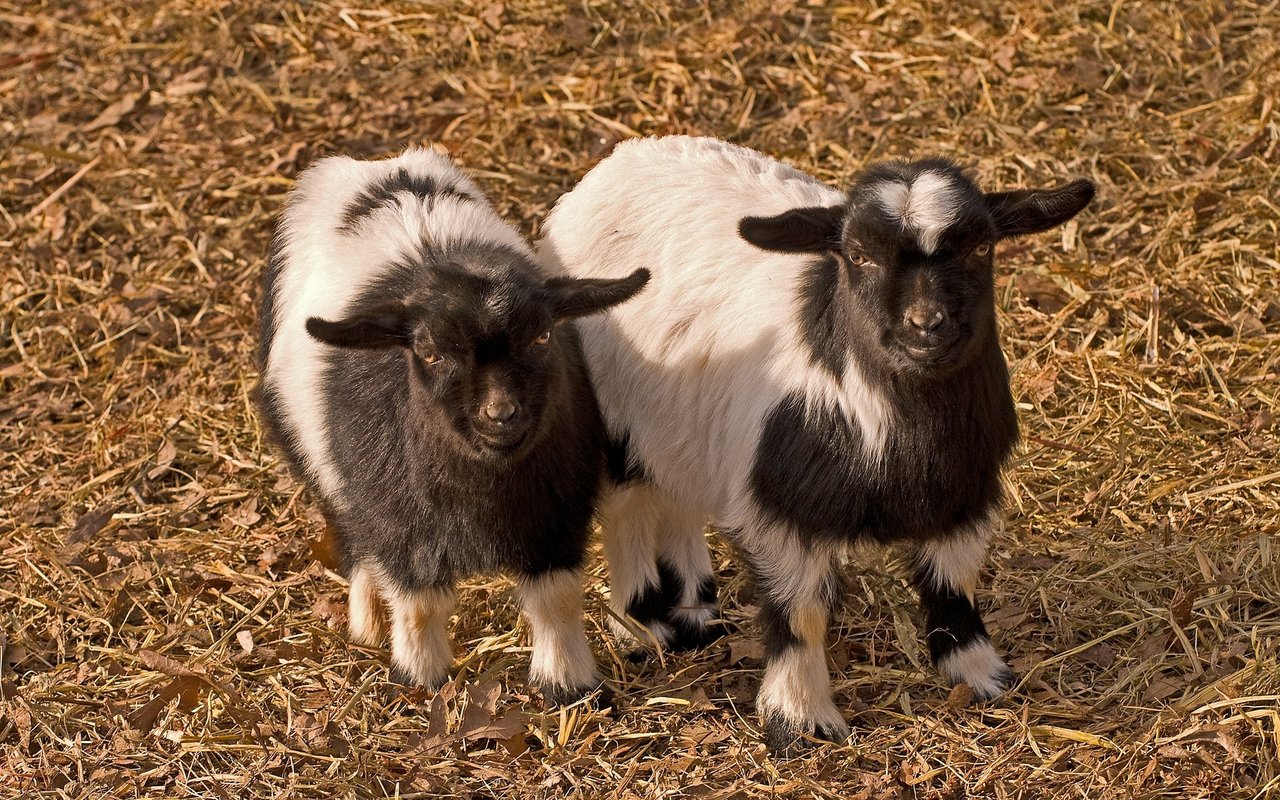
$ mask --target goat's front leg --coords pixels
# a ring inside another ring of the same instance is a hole
[[[983,521],[941,537],[924,541],[916,548],[912,581],[919,594],[926,621],[926,638],[936,669],[953,684],[965,683],[972,687],[975,700],[984,701],[1000,695],[1014,683],[1015,675],[992,645],[982,619],[975,606],[974,595],[981,566],[987,553],[991,521]]]
[[[759,618],[763,631],[766,668],[757,704],[764,725],[766,742],[774,752],[788,753],[801,735],[813,735],[818,738],[840,742],[848,737],[850,728],[833,701],[827,667],[825,641],[830,619],[838,598],[833,551],[823,544],[808,545],[786,529],[773,528],[745,533],[739,539],[750,560],[755,575]]]
[[[405,685],[420,685],[430,689],[438,689],[447,680],[452,657],[447,627],[455,602],[453,586],[445,585],[406,589],[384,579],[382,587],[383,598],[390,610],[392,654],[391,679]]]
[[[540,688],[549,705],[560,705],[575,702],[602,688],[595,661],[585,634],[583,607],[583,576],[579,569],[558,569],[520,577],[517,586],[517,595],[521,609],[529,624],[532,643],[532,652],[529,673],[530,682]],[[603,691],[599,704],[607,705],[610,701]]]

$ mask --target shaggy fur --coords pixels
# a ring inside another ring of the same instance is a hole
[[[525,242],[495,215],[477,187],[440,154],[412,151],[389,161],[364,163],[341,158],[327,159],[303,174],[285,210],[265,283],[262,313],[261,410],[291,466],[314,493],[338,538],[343,564],[351,578],[351,633],[365,645],[378,640],[377,599],[390,610],[393,676],[409,683],[437,685],[447,677],[450,655],[446,628],[456,580],[479,573],[506,572],[518,578],[522,609],[533,623],[533,678],[552,700],[572,700],[600,685],[582,627],[580,572],[605,461],[606,437],[571,318],[595,313],[638,292],[648,278],[642,270],[620,280],[544,279]]]
[[[757,577],[768,664],[759,703],[773,745],[782,746],[798,732],[840,738],[848,731],[831,702],[822,646],[834,589],[834,552],[853,541],[906,542],[916,551],[917,577],[934,657],[950,679],[968,681],[982,699],[1010,684],[1004,662],[985,656],[986,632],[971,600],[992,514],[1000,499],[1000,471],[1017,436],[1013,404],[994,323],[992,246],[1003,237],[1048,228],[1074,216],[1092,197],[1092,187],[1078,182],[1056,190],[985,194],[954,165],[938,158],[873,166],[844,194],[756,152],[706,138],[672,137],[625,142],[559,201],[545,227],[540,253],[551,266],[576,276],[617,276],[643,263],[655,271],[645,297],[583,325],[584,346],[614,447],[612,474],[647,494],[643,515],[612,514],[605,526],[611,573],[622,577],[612,602],[640,619],[658,639],[673,639],[675,610],[656,607],[687,592],[664,589],[667,573],[678,576],[681,590],[710,580],[700,523],[709,522],[732,536]],[[656,548],[629,544],[683,536],[685,564],[661,564]]]

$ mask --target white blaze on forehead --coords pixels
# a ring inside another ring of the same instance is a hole
[[[952,178],[945,173],[931,170],[920,174],[909,184],[898,181],[885,182],[874,188],[883,211],[900,222],[903,228],[914,233],[920,250],[927,255],[935,251],[942,233],[957,219],[960,202],[960,195]]]

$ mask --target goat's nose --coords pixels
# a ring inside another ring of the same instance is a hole
[[[910,307],[905,315],[907,324],[925,334],[933,332],[937,328],[947,319],[944,311],[936,305],[929,304]]]
[[[518,406],[509,400],[498,400],[487,403],[483,409],[483,413],[489,420],[500,423],[504,423],[508,421],[515,415],[518,410]]]

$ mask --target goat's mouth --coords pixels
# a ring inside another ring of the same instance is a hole
[[[927,340],[899,341],[897,345],[900,351],[914,367],[924,370],[933,370],[945,367],[951,363],[962,349],[962,337],[955,335],[937,340]]]
[[[511,456],[518,452],[527,441],[528,426],[520,426],[518,430],[485,430],[478,428],[473,428],[473,435],[478,449],[483,453],[495,456]]]

